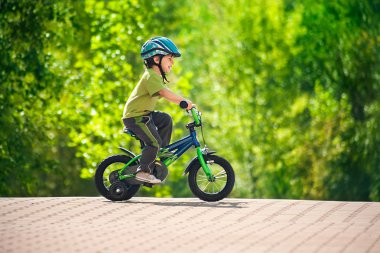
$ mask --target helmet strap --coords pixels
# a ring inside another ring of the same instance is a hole
[[[161,65],[164,55],[158,55],[159,57],[159,63],[156,63],[153,57],[149,58],[144,60],[144,64],[147,68],[151,68],[153,66],[151,65],[156,65],[159,69],[161,75],[164,83],[169,83],[169,82],[166,77],[166,73],[163,70]]]
[[[163,70],[161,65],[163,57],[164,57],[164,55],[160,55],[159,62],[159,64],[156,64],[159,68],[162,78],[164,83],[169,83],[169,82],[166,77],[166,74]]]

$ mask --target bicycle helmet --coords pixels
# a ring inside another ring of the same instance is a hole
[[[179,57],[182,55],[181,54],[175,44],[169,39],[165,37],[161,36],[157,36],[150,39],[144,43],[141,49],[141,57],[143,58],[144,62],[144,63],[148,68],[154,65],[158,66],[164,83],[169,82],[166,77],[166,75],[161,66],[162,58],[167,55],[171,54],[175,57]],[[157,64],[152,58],[157,55],[159,56],[159,63]]]
[[[150,39],[144,43],[141,49],[141,57],[145,60],[152,57],[156,55],[164,55],[172,54],[176,57],[180,57],[182,55],[181,54],[175,44],[169,39],[165,37],[159,36]]]

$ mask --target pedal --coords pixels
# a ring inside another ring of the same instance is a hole
[[[143,186],[150,188],[154,187],[153,186],[153,184],[149,183],[143,183]]]

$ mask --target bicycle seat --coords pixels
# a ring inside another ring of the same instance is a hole
[[[129,129],[125,127],[124,126],[123,132],[128,134],[135,138],[138,138],[134,132]]]

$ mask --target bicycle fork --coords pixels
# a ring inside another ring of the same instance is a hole
[[[213,175],[207,163],[204,159],[203,154],[200,147],[197,147],[197,154],[198,158],[203,170],[207,177],[210,182],[215,180]]]

